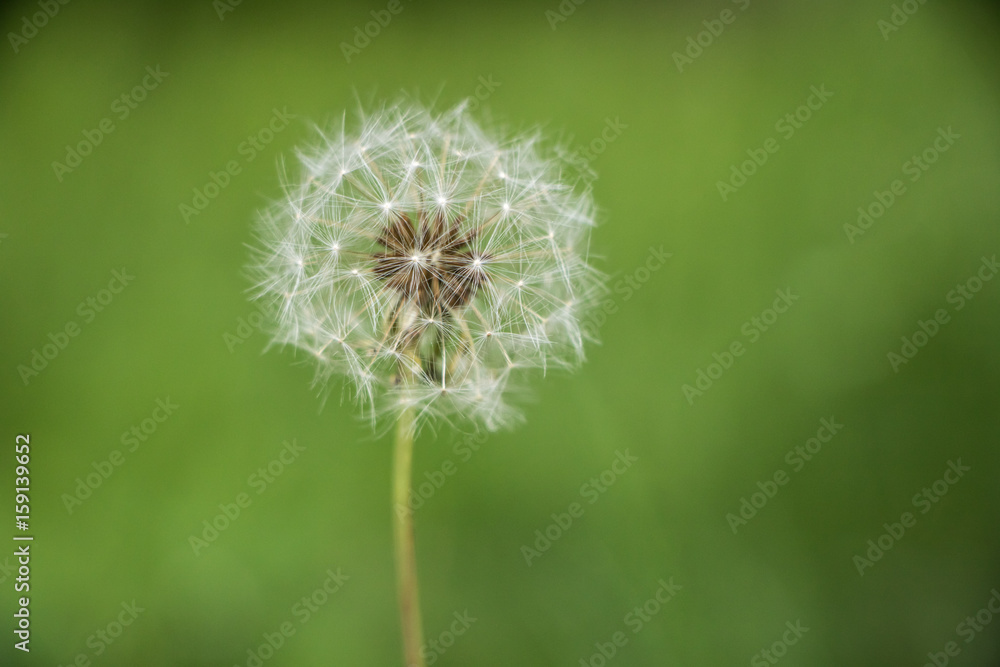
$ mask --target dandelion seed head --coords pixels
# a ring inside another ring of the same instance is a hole
[[[375,422],[412,410],[419,425],[447,423],[497,430],[520,420],[515,404],[527,373],[554,367],[571,369],[584,360],[584,344],[593,340],[594,327],[588,317],[605,292],[605,277],[588,263],[589,232],[596,219],[591,192],[561,179],[571,169],[563,159],[542,154],[538,137],[493,138],[470,115],[465,104],[438,114],[411,102],[399,102],[362,115],[356,131],[334,130],[300,153],[302,180],[285,182],[285,198],[261,213],[253,273],[256,295],[274,314],[273,342],[300,348],[316,360],[316,384],[326,387],[333,376],[345,376],[345,388]]]

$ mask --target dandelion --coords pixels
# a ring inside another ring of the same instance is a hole
[[[297,347],[316,362],[315,384],[325,388],[332,376],[345,376],[345,388],[374,423],[397,423],[394,492],[397,507],[406,507],[410,486],[410,461],[414,436],[425,425],[436,429],[442,424],[496,430],[517,423],[522,415],[510,398],[519,394],[520,381],[529,371],[578,366],[590,335],[585,318],[604,290],[604,277],[589,264],[588,245],[596,211],[589,191],[580,188],[567,162],[543,154],[537,135],[505,139],[491,136],[472,119],[465,104],[439,114],[406,101],[362,115],[357,132],[349,135],[345,123],[299,154],[302,179],[286,183],[286,197],[261,215],[255,273],[257,297],[273,309],[276,323],[273,343]],[[407,664],[422,665],[411,516],[397,512],[396,541]]]

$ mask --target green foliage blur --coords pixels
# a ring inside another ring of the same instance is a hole
[[[953,642],[952,665],[1000,665],[1000,618],[972,633],[968,624],[1000,588],[1000,345],[1000,280],[982,281],[1000,250],[1000,80],[996,15],[983,4],[910,1],[894,15],[893,2],[560,3],[327,2],[160,3],[67,3],[22,41],[39,2],[5,5],[0,60],[0,300],[5,342],[0,351],[2,541],[13,535],[13,438],[31,435],[31,654],[13,650],[14,574],[0,568],[0,664],[38,665],[165,666],[401,665],[390,532],[390,438],[376,436],[335,385],[325,405],[306,360],[289,350],[267,352],[243,274],[255,211],[280,195],[279,165],[295,174],[295,147],[363,104],[407,92],[442,109],[470,96],[482,121],[514,131],[541,128],[587,163],[602,219],[590,246],[612,278],[610,299],[593,323],[602,340],[579,373],[535,378],[525,426],[471,443],[456,433],[423,434],[416,446],[414,482],[427,493],[415,518],[428,665],[764,665],[923,665]],[[824,419],[843,426],[822,448],[814,438]],[[347,578],[334,593],[318,594],[331,573]],[[63,170],[82,141],[79,166]]]

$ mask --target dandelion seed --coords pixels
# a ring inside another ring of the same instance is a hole
[[[273,341],[307,350],[318,360],[316,382],[324,386],[333,375],[343,375],[373,421],[413,411],[416,427],[445,421],[496,430],[518,420],[512,381],[533,369],[570,368],[582,360],[589,331],[584,318],[601,296],[604,278],[588,264],[588,236],[596,215],[590,193],[560,179],[570,166],[558,158],[542,156],[536,137],[496,140],[471,118],[465,105],[438,114],[410,103],[398,103],[364,115],[354,136],[338,128],[301,153],[302,181],[286,183],[286,198],[262,214],[255,268],[256,296],[272,306],[277,320]]]

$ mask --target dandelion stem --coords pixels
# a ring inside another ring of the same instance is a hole
[[[411,487],[412,454],[414,438],[414,412],[410,409],[401,414],[397,428],[394,455],[393,493],[395,554],[402,635],[406,667],[426,667],[420,651],[423,641],[422,621],[420,612],[412,514],[408,504]]]

